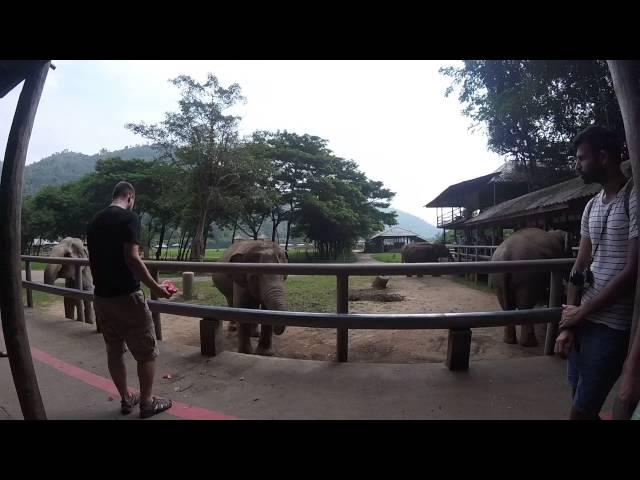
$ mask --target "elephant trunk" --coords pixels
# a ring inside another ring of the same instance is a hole
[[[262,304],[269,310],[284,311],[288,310],[288,306],[285,298],[285,294],[283,286],[277,286],[264,291],[262,300]],[[277,335],[284,333],[286,327],[284,325],[280,326],[274,326],[274,333]]]
[[[53,285],[58,277],[61,269],[63,265],[55,264],[48,264],[44,271],[44,283],[46,284]]]

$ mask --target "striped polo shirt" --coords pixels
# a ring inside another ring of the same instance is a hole
[[[584,290],[583,301],[588,301],[602,291],[609,281],[625,267],[629,240],[638,237],[638,228],[636,210],[636,201],[635,188],[632,189],[629,200],[629,217],[625,210],[625,187],[620,190],[615,199],[607,204],[603,203],[604,195],[604,189],[587,203],[583,213],[581,225],[581,236],[591,238],[592,248],[592,256],[595,250],[595,254],[591,268],[595,282]],[[630,293],[624,297],[617,300],[617,302],[587,316],[586,319],[596,323],[600,323],[615,329],[626,330],[630,328],[633,310],[634,294]],[[605,218],[607,226],[602,233]]]

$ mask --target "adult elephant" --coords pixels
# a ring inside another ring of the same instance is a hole
[[[425,263],[438,262],[440,258],[446,258],[450,261],[453,261],[452,255],[446,245],[440,243],[420,242],[414,242],[404,246],[401,251],[402,263]],[[418,274],[417,277],[422,277],[422,274]],[[407,275],[407,277],[411,277],[413,275]]]
[[[55,246],[51,251],[50,256],[55,257],[63,257],[88,259],[88,251],[84,245],[82,240],[78,238],[66,237]],[[53,285],[56,279],[61,278],[65,278],[65,287],[70,288],[75,288],[76,274],[76,270],[74,265],[49,264],[45,269],[44,274],[44,283]],[[89,291],[93,291],[93,281],[89,265],[81,267],[83,290]],[[74,319],[74,309],[77,305],[76,300],[64,297],[65,318]],[[85,322],[94,323],[94,318],[92,304],[90,301],[84,301]]]
[[[505,261],[551,259],[557,258],[572,257],[568,234],[560,230],[547,231],[536,228],[526,228],[517,231],[499,245],[492,257],[491,261]],[[548,300],[549,272],[513,272],[492,274],[490,280],[496,289],[498,300],[503,310],[531,309],[539,303]],[[520,336],[520,345],[529,347],[538,345],[533,324],[521,325]],[[505,326],[504,335],[504,342],[510,344],[518,344],[515,325]]]
[[[213,283],[225,297],[229,307],[242,308],[261,308],[269,310],[288,310],[284,285],[286,274],[238,273],[217,272],[212,275]],[[247,240],[234,243],[225,252],[219,261],[223,262],[244,263],[289,263],[285,252],[276,242],[257,240]],[[272,334],[280,335],[286,330],[284,326],[261,325],[258,344],[255,354],[270,356],[274,354],[272,346]],[[250,339],[252,329],[250,324],[238,322],[238,353],[253,353]]]

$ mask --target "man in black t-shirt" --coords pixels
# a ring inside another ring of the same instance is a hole
[[[104,337],[107,351],[109,372],[121,396],[121,412],[128,415],[136,404],[140,403],[140,417],[145,418],[166,410],[172,406],[171,400],[152,396],[152,390],[155,373],[155,359],[158,353],[152,316],[140,287],[140,280],[161,298],[167,298],[171,296],[166,287],[157,283],[147,269],[139,255],[138,248],[140,241],[140,223],[137,215],[132,212],[135,200],[135,191],[130,183],[120,182],[114,187],[112,204],[97,214],[88,225],[87,238],[90,266],[94,281],[94,303],[96,315]],[[127,386],[127,375],[123,356],[128,347],[135,359],[140,383],[140,394],[130,393]]]

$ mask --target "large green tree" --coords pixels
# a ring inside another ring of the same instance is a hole
[[[463,113],[475,121],[474,125],[484,125],[489,136],[488,145],[491,150],[506,156],[525,172],[530,185],[535,187],[551,183],[570,174],[573,165],[570,159],[572,138],[582,129],[594,122],[607,126],[620,134],[624,138],[622,120],[607,66],[604,61],[530,60],[475,60],[464,62],[461,67],[448,67],[440,70],[453,81],[446,94],[457,91],[459,100],[464,106]]]
[[[186,173],[186,182],[184,187],[188,188],[193,198],[190,206],[197,212],[192,242],[191,260],[202,261],[204,254],[206,230],[212,219],[212,212],[240,187],[241,171],[243,167],[237,146],[239,142],[237,130],[239,117],[226,112],[243,100],[239,85],[235,84],[225,87],[221,86],[216,76],[209,74],[205,83],[200,83],[189,76],[183,75],[170,81],[181,90],[178,111],[165,113],[165,119],[159,124],[149,125],[142,123],[126,125],[134,132],[154,142],[162,151],[164,157],[169,158]]]

